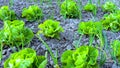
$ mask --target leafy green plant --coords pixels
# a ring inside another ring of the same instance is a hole
[[[44,22],[44,23],[39,25],[38,28],[41,29],[37,32],[36,37],[42,42],[49,52],[51,56],[54,63],[54,68],[59,68],[58,60],[57,59],[58,57],[54,55],[54,54],[49,46],[40,36],[40,34],[42,34],[47,37],[60,39],[59,34],[59,33],[64,31],[62,27],[60,26],[60,22],[53,20],[49,19]],[[57,55],[57,54],[56,53],[56,55]]]
[[[34,35],[32,31],[28,28],[26,28],[23,21],[19,20],[9,21],[8,20],[4,22],[4,26],[2,30],[0,32],[0,42],[5,45],[9,45],[14,46],[12,45],[16,46],[28,44],[30,42]]]
[[[73,0],[65,0],[61,5],[61,12],[60,10],[61,15],[66,16],[68,18],[74,18],[79,17],[79,13],[80,15],[79,10],[79,9],[75,1]]]
[[[60,22],[53,20],[50,19],[46,20],[42,25],[41,23],[38,27],[40,30],[39,29],[38,34],[42,34],[47,37],[60,39],[59,34],[59,33],[64,31],[62,27],[60,26]]]
[[[12,10],[10,10],[8,6],[2,6],[0,9],[0,19],[4,21],[7,20],[15,20],[16,18],[15,12]]]
[[[102,7],[103,11],[110,12],[112,12],[116,10],[117,6],[112,2],[106,2]]]
[[[91,36],[90,37],[90,46],[92,42],[94,38],[94,35],[96,39],[96,37],[100,39],[100,43],[102,47],[104,44],[104,38],[102,32],[103,28],[101,22],[97,22],[89,21],[87,22],[80,22],[78,26],[78,33],[82,35],[85,35],[83,34]]]
[[[119,20],[120,16],[119,12],[115,12],[117,13],[112,13],[109,15],[104,16],[102,20],[101,21],[104,28],[104,29],[109,30],[113,30],[111,31],[116,32],[120,31],[120,22],[119,24],[120,20],[120,18]]]
[[[29,8],[24,8],[22,11],[22,17],[24,17],[29,21],[34,21],[42,18],[43,14],[42,10],[36,5],[31,5],[33,6],[29,6]]]
[[[92,34],[97,35],[100,29],[102,33],[102,26],[100,22],[96,22],[90,21],[87,22],[80,22],[78,26],[78,31],[80,34],[84,34],[88,35]],[[101,27],[99,30],[98,26]]]
[[[83,9],[86,11],[92,12],[95,16],[97,12],[97,8],[96,5],[89,3],[87,3],[84,7]]]
[[[91,46],[80,46],[82,47],[75,49],[77,50],[68,50],[64,52],[63,53],[61,57],[62,67],[65,68],[99,68],[97,61],[97,60],[99,53],[97,49]]]
[[[9,58],[5,61],[4,66],[4,68],[45,68],[47,63],[47,58],[44,56],[37,56],[35,51],[33,49],[29,48],[26,48],[18,52],[11,54]]]
[[[113,52],[113,57],[116,57],[117,60],[120,65],[120,41],[118,40],[114,40],[111,44],[111,46],[113,50],[112,54]]]

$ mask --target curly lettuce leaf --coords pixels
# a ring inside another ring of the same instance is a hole
[[[31,30],[28,28],[26,28],[24,22],[20,20],[16,20],[12,21],[6,20],[8,21],[4,21],[4,26],[2,30],[0,32],[2,32],[2,35],[0,35],[1,37],[0,36],[0,41],[6,45],[17,46],[28,44],[32,39],[34,35],[32,31],[33,30]]]
[[[9,7],[7,6],[2,6],[0,9],[0,19],[4,21],[7,20],[15,20],[16,19],[16,15],[14,11],[9,9]]]
[[[110,30],[114,32],[116,32],[120,31],[120,13],[118,12],[114,13],[112,13],[109,15],[104,16],[102,20],[101,21],[103,26],[105,30]]]
[[[27,48],[25,49],[15,53],[11,54],[11,56],[5,61],[4,68],[26,68],[30,67],[31,68],[31,64],[33,63],[36,56],[36,52],[33,50],[29,48]]]
[[[120,59],[120,41],[118,40],[114,40],[111,44],[111,48],[112,46],[114,56],[115,56]],[[119,62],[120,62],[120,61],[119,60]]]
[[[74,0],[65,0],[61,5],[61,12],[60,10],[61,15],[65,16],[69,18],[74,18],[79,17],[80,14],[79,11],[77,4]]]
[[[92,12],[95,16],[97,12],[97,8],[96,5],[89,3],[88,3],[84,6],[84,10],[87,11]]]
[[[99,23],[101,22],[97,22],[89,21],[87,22],[80,22],[78,26],[78,33],[81,34],[91,35],[95,35],[99,34],[99,31],[102,32],[102,28],[103,30],[102,26],[103,25]]]
[[[34,21],[42,18],[43,14],[42,10],[36,5],[32,5],[32,6],[27,7],[29,8],[24,8],[22,11],[22,17],[24,17],[28,20],[26,21]]]
[[[107,2],[103,5],[102,6],[103,11],[110,12],[114,12],[117,8],[117,6],[112,2]]]
[[[45,68],[45,67],[47,63],[47,59],[43,56],[37,56],[35,51],[33,49],[29,48],[26,48],[18,52],[11,54],[9,58],[5,61],[4,66],[4,68],[35,68],[33,67],[38,68]]]
[[[64,52],[61,57],[62,67],[65,68],[74,68],[74,66],[75,66],[73,62],[74,62],[72,58],[72,55],[73,51],[72,50],[68,50]]]
[[[98,55],[99,53],[97,49],[91,46],[81,46],[80,48],[76,48],[78,49],[71,51],[73,50],[68,50],[63,53],[61,57],[61,60],[63,68],[68,68],[66,67],[73,68],[99,68],[98,63],[97,65],[97,61]]]
[[[47,20],[42,24],[41,23],[38,27],[40,30],[39,29],[38,34],[42,34],[47,37],[60,39],[59,34],[59,33],[64,31],[62,27],[60,26],[60,22],[49,19]]]

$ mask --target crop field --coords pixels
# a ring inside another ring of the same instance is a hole
[[[120,0],[0,0],[0,68],[120,68]]]

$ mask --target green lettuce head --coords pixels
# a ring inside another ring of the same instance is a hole
[[[60,39],[60,34],[59,33],[64,31],[62,27],[60,26],[60,22],[53,20],[50,19],[46,20],[42,25],[41,23],[38,27],[40,30],[39,29],[38,34],[42,34],[47,37]]]
[[[45,68],[45,67],[47,63],[47,59],[43,56],[37,56],[35,51],[33,49],[29,48],[26,48],[18,52],[11,54],[9,58],[5,61],[4,66],[4,68]]]
[[[16,16],[15,12],[12,10],[10,10],[8,6],[2,6],[0,9],[0,19],[4,21],[7,20],[16,20],[17,19]]]
[[[81,46],[81,47],[75,50],[68,50],[63,53],[61,57],[61,61],[63,65],[62,64],[63,68],[99,68],[97,61],[97,60],[99,53],[97,49],[91,46]]]
[[[65,0],[61,5],[61,12],[60,10],[61,15],[65,16],[69,18],[74,18],[79,17],[80,12],[76,2],[73,0]]]

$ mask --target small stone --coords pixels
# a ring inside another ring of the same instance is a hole
[[[67,50],[73,49],[72,48],[69,44],[67,47]]]
[[[2,55],[6,55],[7,54],[7,50],[3,50],[2,53]]]
[[[6,51],[8,52],[12,52],[12,48],[10,48]],[[14,49],[13,48],[13,50],[14,50]]]
[[[112,68],[120,68],[120,66],[117,66],[115,63],[114,65],[113,63]]]

